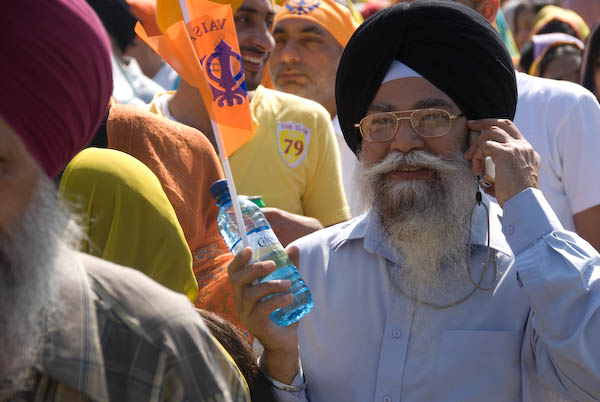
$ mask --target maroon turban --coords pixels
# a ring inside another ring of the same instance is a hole
[[[61,171],[74,155],[88,144],[106,113],[112,89],[112,79],[109,38],[97,16],[84,0],[17,0],[13,1],[0,1],[0,52],[2,60],[0,64],[0,115],[16,132],[47,175],[52,178]]]

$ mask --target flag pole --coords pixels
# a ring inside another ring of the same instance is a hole
[[[219,155],[221,159],[229,190],[236,221],[244,248],[249,246],[246,228],[244,222],[239,203],[238,196],[227,155],[222,140],[218,126],[211,117],[211,124],[216,141]],[[189,23],[191,19],[187,5],[185,0],[179,0],[179,3],[185,23]],[[208,108],[213,108],[209,105],[204,105]]]
[[[220,133],[217,125],[211,117],[211,123],[213,131],[215,137],[222,162],[231,198],[237,224],[244,247],[249,247],[249,242],[247,237],[247,233],[240,206],[238,199],[238,196],[226,151],[225,151]]]

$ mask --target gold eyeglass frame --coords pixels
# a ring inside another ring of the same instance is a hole
[[[452,121],[465,116],[464,114],[453,114],[443,109],[429,108],[424,108],[422,109],[407,110],[401,111],[382,112],[369,115],[362,118],[359,123],[355,123],[354,127],[359,129],[362,137],[368,142],[386,142],[392,140],[396,135],[400,126],[398,121],[403,120],[410,120],[410,125],[414,132],[420,136],[426,138],[433,138],[440,137],[447,134],[452,129]],[[442,134],[431,136],[422,135],[415,127],[412,119],[415,113],[421,111],[433,111],[446,113],[449,116],[450,124],[447,131]],[[396,128],[393,135],[389,138],[384,140],[374,140],[367,138],[363,132],[361,125],[364,120],[379,115],[393,115],[396,119]],[[405,113],[410,113],[410,116],[398,116],[398,114],[403,114]]]

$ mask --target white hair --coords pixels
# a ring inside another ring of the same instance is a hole
[[[466,262],[470,248],[470,225],[471,209],[474,204],[477,185],[469,164],[460,153],[452,158],[444,158],[419,150],[408,152],[391,152],[380,162],[370,165],[362,160],[356,177],[364,190],[363,197],[366,208],[371,208],[377,213],[389,243],[393,246],[402,262],[400,267],[394,265],[387,269],[393,283],[406,297],[438,305],[449,304],[470,292],[472,285],[469,279]],[[433,170],[435,174],[434,180],[411,180],[401,181],[389,179],[388,175],[404,163]]]
[[[54,185],[48,177],[41,174],[31,201],[22,217],[6,236],[0,232],[0,343],[1,347],[0,360],[0,402],[31,386],[34,373],[34,367],[40,364],[43,353],[49,352],[46,348],[45,340],[59,320],[60,310],[60,302],[57,295],[60,283],[59,275],[62,250],[78,242],[80,231],[68,212],[62,208]]]

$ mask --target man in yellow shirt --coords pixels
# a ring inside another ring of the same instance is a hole
[[[339,152],[329,115],[320,104],[296,96],[267,89],[259,85],[265,64],[274,46],[274,40],[270,32],[274,14],[270,0],[245,0],[234,13],[234,17],[255,128],[255,136],[229,157],[239,194],[262,196],[267,206],[264,211],[280,240],[284,245],[302,236],[319,229],[348,219],[350,215],[342,187]],[[210,120],[199,91],[182,80],[176,92],[157,94],[149,106],[151,111],[196,128],[202,132],[215,144]]]
[[[363,207],[354,177],[358,161],[356,157],[345,142],[338,120],[334,93],[336,72],[343,49],[355,30],[358,26],[349,9],[333,0],[314,0],[303,2],[288,0],[277,12],[274,18],[273,34],[275,41],[275,47],[269,62],[275,89],[313,100],[324,106],[330,114],[341,158],[343,186],[352,216],[361,215]]]

